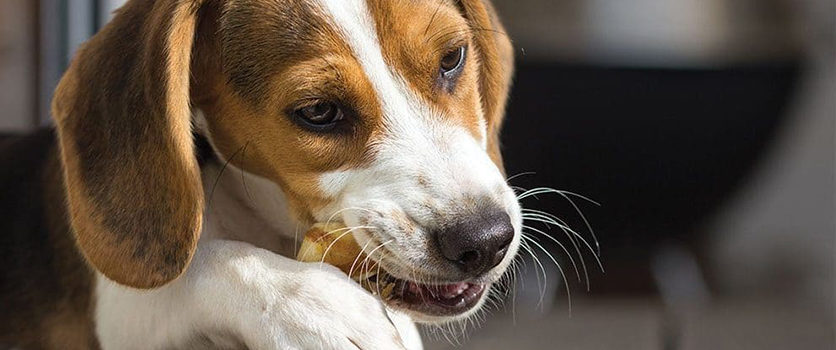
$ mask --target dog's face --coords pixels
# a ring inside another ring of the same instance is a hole
[[[488,155],[488,120],[482,108],[479,79],[480,58],[472,27],[456,3],[443,1],[399,1],[326,0],[279,7],[267,1],[251,1],[246,8],[233,6],[220,15],[220,49],[224,54],[220,78],[211,82],[220,93],[203,107],[212,140],[219,152],[234,164],[276,182],[286,192],[297,214],[306,221],[342,221],[352,229],[335,233],[352,233],[369,256],[403,284],[390,303],[424,321],[441,320],[473,312],[485,298],[488,287],[502,275],[518,248],[521,215],[514,193],[506,184],[499,167]]]
[[[195,11],[195,41],[191,63],[190,104],[204,111],[207,131],[217,152],[232,164],[275,182],[285,193],[296,216],[303,222],[343,221],[353,234],[368,256],[397,280],[398,289],[388,303],[421,321],[434,322],[467,316],[482,305],[492,284],[500,278],[515,255],[520,241],[521,216],[515,195],[505,182],[497,142],[511,70],[510,46],[489,6],[478,0],[296,0],[199,1],[183,11]],[[57,111],[63,141],[72,138],[72,129]],[[84,223],[75,218],[80,243],[85,246]],[[68,177],[73,181],[72,151],[68,152]],[[87,249],[87,257],[96,265],[96,254]],[[170,46],[185,36],[167,40]],[[177,34],[174,22],[168,35]]]

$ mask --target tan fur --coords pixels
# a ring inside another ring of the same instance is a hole
[[[488,152],[501,171],[504,171],[500,149],[499,135],[504,117],[508,94],[513,73],[514,57],[510,39],[500,21],[490,1],[480,0],[461,0],[461,7],[470,25],[476,32],[476,45],[479,49],[481,55],[480,76],[481,96],[482,106],[488,122]]]
[[[57,88],[52,110],[57,123],[64,167],[71,223],[78,243],[88,261],[107,277],[125,285],[143,288],[160,286],[176,278],[184,271],[192,256],[201,227],[202,191],[190,133],[188,70],[197,9],[200,1],[156,1],[151,7],[147,2],[130,1],[106,27],[82,48]]]

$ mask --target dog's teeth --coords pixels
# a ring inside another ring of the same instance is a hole
[[[445,299],[451,299],[461,295],[467,290],[468,290],[469,286],[466,282],[453,285],[448,285],[441,287],[442,295]]]

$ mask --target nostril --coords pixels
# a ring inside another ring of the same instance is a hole
[[[509,230],[503,242],[500,244],[499,249],[501,251],[507,251],[507,250],[510,245],[512,241],[514,236],[513,233],[513,229],[512,229],[510,230]]]
[[[481,253],[476,250],[471,250],[463,253],[462,254],[457,261],[458,265],[459,263],[465,271],[470,271],[476,268],[480,265]]]
[[[513,238],[513,236],[512,236],[500,245],[499,249],[494,256],[490,267],[491,268],[495,267],[500,264],[507,253]]]

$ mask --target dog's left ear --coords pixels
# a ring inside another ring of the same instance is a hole
[[[499,134],[504,116],[506,103],[513,73],[513,53],[510,40],[489,0],[458,0],[458,4],[469,24],[474,35],[476,48],[480,63],[479,79],[482,108],[488,123],[488,151],[492,159],[500,169],[504,171],[500,149]]]
[[[194,150],[190,121],[190,66],[198,12],[205,0],[130,0],[117,13],[114,19],[82,47],[58,86],[53,103],[53,113],[58,130],[71,226],[78,245],[88,262],[108,278],[124,285],[140,288],[158,287],[180,276],[187,267],[194,253],[201,228],[203,204],[203,192]]]

